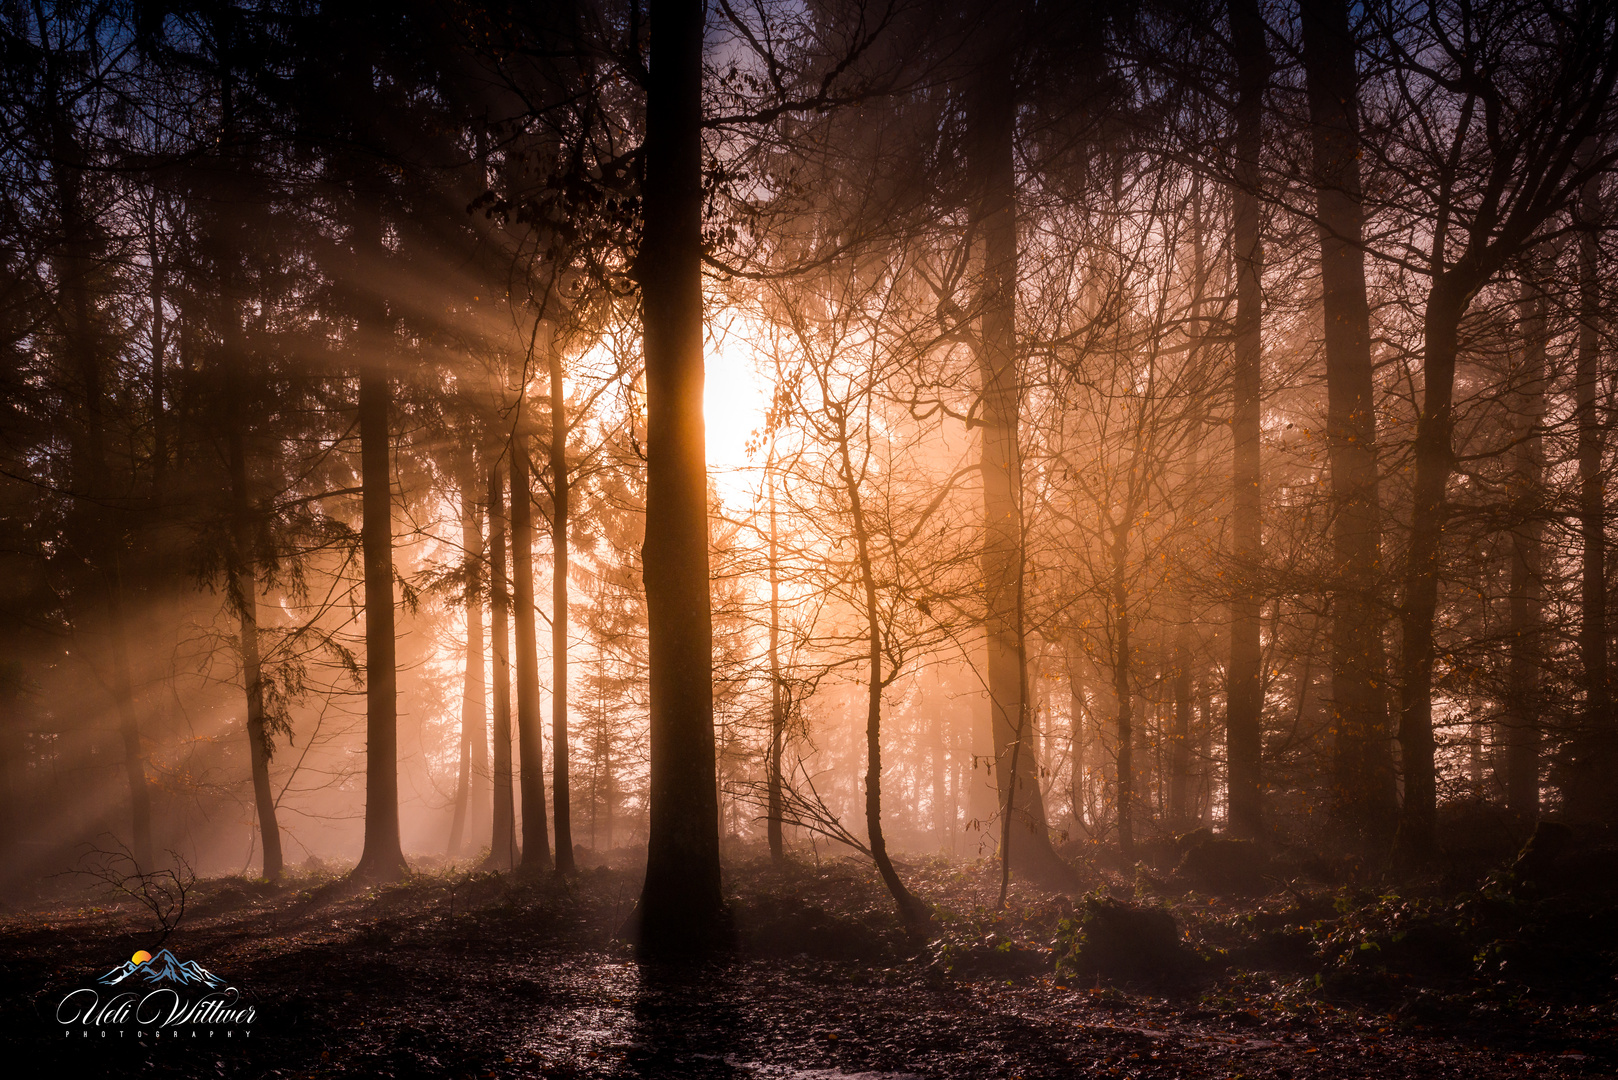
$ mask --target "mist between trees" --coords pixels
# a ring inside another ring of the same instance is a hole
[[[172,849],[203,872],[266,875],[327,860],[379,881],[444,858],[530,872],[646,858],[639,931],[650,944],[722,935],[720,853],[728,846],[851,848],[871,858],[908,922],[928,919],[890,852],[1000,859],[1007,872],[1061,888],[1081,861],[1207,826],[1234,836],[1421,861],[1466,819],[1610,821],[1616,761],[1607,604],[1618,29],[1611,6],[1576,3],[927,3],[901,0],[383,5],[264,2],[5,6],[0,193],[4,584],[0,837],[6,875],[25,882],[116,842],[149,871]]]

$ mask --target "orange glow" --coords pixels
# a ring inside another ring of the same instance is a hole
[[[746,445],[763,424],[772,391],[759,369],[753,342],[759,329],[747,317],[725,312],[713,322],[705,351],[704,417],[707,463],[713,480],[726,500],[742,496],[747,484],[742,474],[754,464],[749,459]]]

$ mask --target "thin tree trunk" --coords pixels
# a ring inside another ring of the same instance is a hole
[[[1070,810],[1076,826],[1082,826],[1085,822],[1086,797],[1084,787],[1084,772],[1086,756],[1084,719],[1085,705],[1083,685],[1078,675],[1078,646],[1074,643],[1069,645],[1068,666],[1070,693],[1070,747],[1069,794]]]
[[[165,402],[166,391],[165,380],[166,372],[165,349],[166,341],[164,295],[167,283],[167,264],[159,250],[157,222],[157,203],[155,197],[148,227],[149,247],[148,257],[151,261],[149,297],[152,313],[150,336],[151,359],[150,388],[152,423],[152,487],[154,504],[161,509],[166,503],[168,454],[168,420]]]
[[[513,603],[515,623],[517,717],[522,834],[521,870],[532,872],[553,867],[547,830],[542,729],[532,554],[533,537],[531,488],[526,423],[521,402],[510,446]]]
[[[653,41],[647,96],[643,240],[634,266],[641,286],[647,396],[646,537],[643,560],[649,643],[650,713],[649,823],[647,871],[637,916],[640,945],[649,953],[699,950],[719,943],[725,934],[720,875],[712,682],[712,634],[703,407],[702,188],[702,64],[704,5],[700,0],[653,0],[649,15]]]
[[[1201,681],[1201,696],[1199,709],[1200,725],[1198,731],[1198,744],[1199,764],[1198,771],[1197,820],[1200,825],[1211,826],[1212,822],[1215,767],[1213,751],[1213,735],[1216,725],[1212,691],[1213,679],[1207,675]]]
[[[1258,578],[1262,562],[1261,477],[1262,266],[1259,158],[1262,146],[1263,97],[1270,66],[1263,25],[1255,0],[1231,0],[1229,8],[1231,42],[1237,67],[1235,161],[1236,181],[1232,191],[1234,244],[1237,279],[1234,342],[1232,436],[1234,445],[1232,539],[1238,581],[1231,601],[1231,635],[1227,690],[1227,729],[1229,821],[1233,834],[1255,838],[1262,833],[1261,768],[1262,739],[1261,606]]]
[[[1403,858],[1424,859],[1437,850],[1435,741],[1432,723],[1432,685],[1435,651],[1434,620],[1437,608],[1440,546],[1446,515],[1445,493],[1452,466],[1453,394],[1460,322],[1466,305],[1455,276],[1439,275],[1430,291],[1424,322],[1423,400],[1413,447],[1415,467],[1402,622],[1401,680],[1403,697],[1399,733],[1404,780],[1404,799],[1397,842]]]
[[[407,870],[400,841],[397,775],[397,678],[391,530],[391,478],[389,456],[391,388],[383,361],[373,358],[362,366],[359,390],[359,419],[362,466],[362,537],[366,623],[367,741],[365,842],[356,874],[382,880],[396,879]]]
[[[1127,861],[1134,857],[1133,807],[1134,796],[1132,659],[1131,622],[1125,573],[1127,550],[1127,525],[1116,525],[1113,543],[1110,587],[1113,610],[1114,655],[1113,660],[1113,689],[1116,701],[1116,773],[1115,784],[1117,827],[1120,851]]]
[[[1369,837],[1386,837],[1398,812],[1384,690],[1387,670],[1379,616],[1380,517],[1375,409],[1369,311],[1362,242],[1364,213],[1359,167],[1358,81],[1346,0],[1326,0],[1301,7],[1321,250],[1322,293],[1328,410],[1327,445],[1333,504],[1333,537],[1336,585],[1332,600],[1332,704],[1336,732],[1333,803],[1341,825]]]
[[[851,460],[846,410],[835,413],[844,489],[849,499],[864,596],[868,643],[868,657],[866,747],[867,759],[865,806],[869,847],[878,871],[896,904],[900,917],[913,932],[922,930],[930,920],[929,910],[902,882],[887,852],[881,818],[881,700],[883,691],[881,614],[870,547],[870,535],[866,524],[859,484]]]
[[[1545,409],[1545,387],[1548,332],[1545,297],[1536,280],[1525,284],[1519,308],[1524,351],[1523,380],[1515,410],[1520,423],[1512,478],[1515,525],[1512,535],[1512,548],[1505,770],[1507,807],[1530,818],[1538,815],[1539,803],[1540,682],[1543,585],[1540,576],[1541,548],[1544,525],[1542,507],[1545,462],[1541,432]]]
[[[1190,747],[1193,682],[1192,671],[1192,616],[1188,604],[1182,604],[1174,645],[1173,668],[1174,721],[1171,736],[1171,749],[1168,816],[1172,830],[1183,831],[1188,827],[1188,803],[1190,784]],[[1208,280],[1202,181],[1196,177],[1192,193],[1192,296],[1188,362],[1194,366],[1204,362],[1204,335],[1203,306]],[[1193,479],[1200,474],[1200,453],[1193,445],[1188,471]]]
[[[613,847],[613,833],[615,810],[615,778],[613,767],[611,730],[603,723],[600,739],[601,751],[602,795],[601,802],[602,816],[604,820],[604,832],[603,850],[610,851]],[[602,714],[605,715],[604,700]]]
[[[932,713],[932,736],[930,750],[930,796],[932,807],[934,841],[936,849],[943,851],[947,842],[950,830],[949,821],[946,811],[945,795],[947,766],[946,735],[945,731],[946,717],[941,704],[935,703]]]
[[[768,763],[768,806],[767,837],[771,858],[778,863],[784,860],[782,768],[786,721],[786,705],[780,661],[780,621],[779,552],[775,479],[771,471],[767,476],[769,487],[769,550],[770,620],[768,647],[771,683],[771,741]],[[770,467],[774,466],[772,444]]]
[[[1000,849],[1001,878],[997,906],[997,910],[1004,910],[1011,876],[1013,828],[1016,794],[1025,774],[1032,772],[1029,782],[1034,790],[1029,794],[1043,805],[1043,793],[1040,787],[1037,762],[1033,769],[1022,768],[1023,749],[1034,741],[1031,720],[1030,690],[1028,670],[1026,615],[1026,564],[1020,560],[1017,573],[1015,622],[1016,630],[1019,710],[1008,773],[1012,779],[1002,806]],[[1045,841],[1049,844],[1047,827]]]
[[[243,394],[238,367],[246,361],[243,349],[231,348],[227,360],[227,407],[231,415],[227,436],[232,501],[233,541],[230,556],[230,595],[237,610],[246,707],[246,729],[249,742],[251,775],[263,854],[263,876],[270,881],[278,881],[283,869],[283,856],[275,802],[267,769],[273,750],[265,714],[262,673],[257,624],[257,598],[259,589],[254,560],[255,540],[241,407]],[[226,318],[233,320],[239,315],[233,305]]]
[[[491,846],[488,864],[491,869],[506,870],[517,866],[520,854],[516,836],[512,751],[512,726],[509,645],[509,619],[510,589],[507,575],[505,494],[499,459],[491,464],[489,482],[489,532],[492,658],[493,662],[493,750],[492,754],[493,794]]]
[[[476,805],[473,795],[476,773],[474,750],[477,745],[486,742],[483,627],[482,622],[482,574],[483,544],[475,488],[475,468],[468,467],[471,474],[462,483],[462,544],[465,569],[465,604],[466,638],[457,787],[448,850],[452,857],[461,854],[470,807]]]
[[[1188,795],[1190,780],[1190,737],[1192,702],[1191,656],[1189,620],[1183,620],[1176,631],[1173,666],[1173,725],[1170,743],[1168,819],[1172,829],[1177,832],[1186,830]]]
[[[492,775],[489,755],[490,737],[490,719],[487,701],[489,696],[486,691],[480,702],[481,719],[474,733],[472,745],[472,759],[468,816],[466,830],[463,835],[462,852],[481,849],[483,837],[488,836],[492,846]],[[486,688],[489,684],[487,669],[488,651],[481,640],[478,657],[479,677]],[[492,641],[492,627],[488,636]]]
[[[553,805],[557,872],[570,874],[575,870],[571,825],[568,755],[568,654],[569,596],[568,573],[569,483],[566,455],[567,423],[565,393],[560,352],[553,347],[549,351],[549,371],[552,427],[550,453],[553,494],[552,540],[553,544],[553,600],[552,627],[553,681],[552,697]]]
[[[1605,781],[1611,774],[1613,732],[1608,657],[1605,515],[1604,424],[1598,407],[1601,373],[1599,342],[1600,296],[1598,232],[1601,178],[1597,176],[1585,184],[1579,202],[1580,233],[1578,238],[1579,320],[1575,366],[1575,383],[1581,553],[1581,618],[1579,646],[1585,712],[1573,743],[1573,769],[1567,797],[1570,813],[1581,818],[1600,812],[1601,803],[1614,804]],[[1593,139],[1582,149],[1585,155],[1593,154],[1596,148]]]

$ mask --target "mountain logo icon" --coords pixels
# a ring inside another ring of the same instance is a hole
[[[139,950],[130,960],[108,972],[97,980],[102,985],[118,985],[133,977],[147,984],[166,984],[212,988],[225,984],[222,978],[193,961],[182,961],[167,949],[161,949],[154,955]]]

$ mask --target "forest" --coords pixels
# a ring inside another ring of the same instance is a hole
[[[22,1059],[104,1076],[921,1078],[1604,1076],[1618,1068],[1618,559],[1608,560],[1618,438],[1618,4],[1579,0],[0,0],[0,1030]]]

